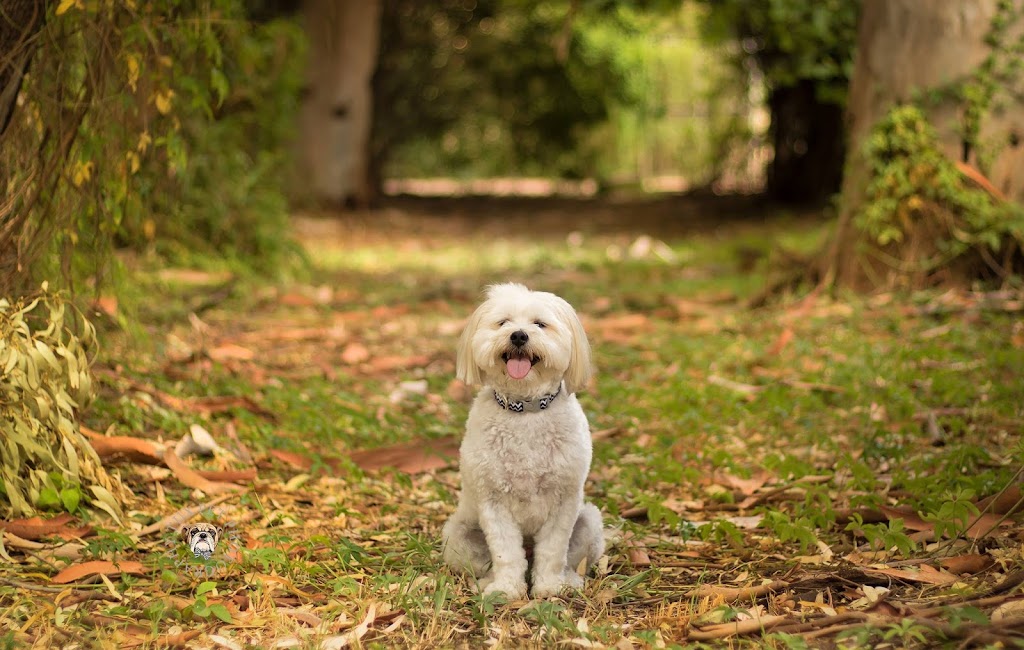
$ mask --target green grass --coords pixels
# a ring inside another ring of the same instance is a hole
[[[277,417],[269,419],[240,408],[209,416],[162,407],[116,378],[104,380],[102,397],[84,418],[93,429],[174,441],[199,422],[224,445],[228,421],[259,461],[256,491],[205,516],[225,526],[239,553],[201,572],[173,535],[133,544],[111,534],[92,539],[83,559],[104,558],[117,551],[153,569],[146,577],[110,578],[124,601],[87,600],[66,610],[2,579],[41,584],[63,564],[16,554],[20,564],[0,574],[0,616],[10,622],[16,643],[110,643],[191,630],[221,634],[246,647],[266,647],[275,640],[293,636],[315,648],[314,638],[355,630],[372,608],[378,618],[358,641],[364,647],[560,647],[574,639],[636,647],[684,647],[700,616],[750,608],[689,595],[700,584],[743,586],[809,574],[840,575],[840,559],[871,539],[881,540],[879,560],[934,559],[939,551],[890,523],[846,524],[841,514],[897,504],[948,524],[968,499],[995,494],[1008,483],[1024,457],[1019,435],[1024,417],[1023,354],[1017,314],[969,309],[931,316],[918,309],[942,295],[817,298],[784,295],[773,307],[747,311],[742,302],[763,287],[769,250],[781,241],[794,249],[813,250],[822,232],[797,221],[790,232],[750,225],[666,241],[675,259],[629,258],[632,236],[591,233],[575,244],[561,234],[539,239],[434,234],[416,239],[386,228],[336,244],[322,238],[309,247],[313,265],[308,285],[258,287],[244,282],[231,298],[203,314],[201,330],[186,317],[189,297],[148,305],[150,353],[128,345],[111,346],[102,361],[119,375],[179,396],[248,395]],[[588,491],[618,538],[582,592],[551,601],[505,604],[478,596],[439,562],[439,528],[455,503],[459,479],[453,469],[414,475],[363,471],[346,459],[349,451],[461,435],[468,404],[452,386],[457,330],[488,282],[516,279],[566,297],[585,318],[599,371],[593,386],[579,397],[598,437]],[[121,474],[138,499],[126,509],[142,525],[202,497],[168,477],[153,479],[138,467],[122,466]],[[894,619],[845,632],[849,646],[866,647],[882,641],[922,646],[942,640],[935,630]],[[760,599],[769,612],[802,617],[820,613],[798,603],[819,594],[838,608],[856,598],[850,579],[824,581],[793,599]],[[247,361],[168,360],[171,336],[200,352],[231,342],[256,351]],[[982,550],[1002,548],[1005,571],[1021,565],[1015,524],[982,543]],[[731,647],[801,647],[802,638],[784,633],[708,642]],[[955,587],[928,587],[927,597],[980,593],[999,576],[991,572],[966,577]],[[274,449],[305,453],[316,460],[309,476],[265,455]],[[746,507],[738,480],[765,476],[764,499]],[[399,382],[426,379],[428,394],[389,399]],[[804,567],[795,558],[820,553],[819,540],[834,552],[834,561]],[[894,581],[891,600],[920,599],[920,586]],[[411,367],[376,369],[379,358],[428,357]],[[341,359],[352,342],[366,347],[370,359],[350,366]],[[314,295],[318,286],[329,288],[329,300],[296,305],[286,295]],[[282,333],[333,326],[337,331],[300,340],[281,338]],[[938,413],[941,441],[927,428],[928,411]],[[723,386],[719,378],[754,387],[749,394]],[[638,564],[627,537],[651,558]],[[324,622],[311,628],[300,616]]]

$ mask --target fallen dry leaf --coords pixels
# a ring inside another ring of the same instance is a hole
[[[137,575],[143,575],[148,571],[141,563],[133,561],[121,561],[115,564],[109,561],[95,560],[67,567],[51,578],[51,582],[58,584],[66,584],[80,580],[87,577],[99,575],[117,575],[125,573]]]
[[[904,527],[908,531],[933,533],[935,528],[935,522],[930,522],[923,519],[909,508],[903,507],[880,506],[879,508],[890,520],[902,518]],[[1008,525],[1008,522],[1002,521],[1002,516],[986,513],[971,520],[972,524],[966,532],[968,537],[975,539],[986,536],[992,533],[1002,525]]]
[[[109,317],[116,319],[118,311],[118,300],[116,296],[108,295],[102,295],[94,301],[93,306],[96,310],[105,314]]]
[[[902,520],[904,529],[915,532],[924,531],[934,531],[935,524],[924,520],[911,509],[906,507],[894,507],[883,505],[878,507],[886,516],[890,521],[895,520]]]
[[[269,455],[292,467],[301,471],[307,471],[311,469],[313,465],[313,461],[308,457],[298,453],[284,450],[273,449],[269,451]]]
[[[87,433],[88,441],[102,461],[114,462],[122,459],[132,462],[153,465],[164,465],[162,456],[153,443],[149,441],[128,436],[103,436],[98,434],[94,435]]]
[[[255,481],[258,475],[256,468],[249,468],[238,470],[199,470],[195,472],[200,476],[210,481],[236,483]]]
[[[631,539],[626,542],[627,558],[632,565],[640,567],[649,566],[652,564],[649,554],[645,546],[637,540]]]
[[[955,575],[974,574],[985,570],[994,564],[994,560],[989,555],[975,554],[965,554],[957,556],[941,559],[938,564],[944,569]]]
[[[765,355],[769,357],[777,357],[788,345],[794,337],[794,332],[792,328],[786,327],[779,335],[769,348],[766,350]]]
[[[353,452],[350,457],[363,470],[373,470],[390,467],[409,474],[421,473],[451,466],[458,458],[459,444],[452,436],[435,440],[422,440],[411,443],[395,445],[368,450]]]
[[[255,356],[255,352],[248,348],[232,343],[225,343],[207,351],[207,357],[216,362],[233,361],[247,361],[252,360]]]
[[[997,515],[1004,515],[1013,514],[1021,510],[1024,505],[1024,499],[1020,486],[1010,486],[998,494],[981,499],[976,504],[979,510],[983,512],[987,512]]]
[[[745,496],[749,496],[765,485],[770,476],[767,472],[759,472],[747,480],[728,473],[716,474],[715,479],[722,485],[737,490]]]
[[[981,515],[974,520],[971,526],[967,531],[967,536],[973,539],[977,539],[988,536],[993,533],[1001,527],[1010,526],[1011,522],[1005,520],[1002,516],[988,513]]]
[[[991,614],[991,621],[994,623],[1015,619],[1020,619],[1024,618],[1024,599],[1016,599],[1004,603],[998,606]]]
[[[65,513],[46,520],[36,517],[6,521],[0,521],[0,529],[5,530],[23,539],[32,541],[56,536],[75,530],[82,530],[68,528],[67,524],[74,520],[73,516]]]
[[[233,275],[229,272],[225,271],[221,272],[212,272],[194,269],[176,268],[166,268],[158,271],[157,275],[159,279],[165,282],[186,285],[206,285],[222,283],[232,279]]]
[[[229,483],[211,481],[205,478],[188,466],[171,451],[167,451],[163,456],[165,463],[179,481],[185,485],[202,491],[209,495],[216,495],[240,490],[239,486]]]
[[[956,576],[944,570],[938,569],[926,564],[922,564],[917,567],[911,568],[876,567],[866,567],[862,570],[869,575],[884,576],[912,582],[939,585],[949,585],[958,581]]]
[[[135,639],[126,643],[119,644],[121,648],[132,648],[142,646],[150,646],[160,648],[186,648],[191,647],[190,641],[202,635],[204,630],[189,630],[174,634],[168,634],[157,636],[155,639],[144,635],[140,635]]]
[[[753,385],[739,382],[713,374],[707,377],[707,383],[722,387],[744,395],[751,398],[756,394],[764,390],[766,386]]]
[[[368,360],[371,356],[369,351],[363,344],[356,342],[346,345],[341,355],[341,360],[348,365],[356,365]]]
[[[386,372],[414,368],[423,367],[429,364],[431,359],[429,355],[414,355],[410,356],[390,355],[384,355],[372,359],[368,364],[374,372]]]

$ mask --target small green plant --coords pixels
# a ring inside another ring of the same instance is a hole
[[[717,519],[697,527],[696,533],[703,541],[711,541],[717,544],[726,544],[735,547],[741,546],[743,542],[743,533],[735,524],[725,519]]]
[[[231,623],[232,619],[231,614],[223,604],[219,603],[209,604],[207,595],[216,591],[217,583],[210,581],[206,581],[199,584],[196,589],[196,596],[192,604],[185,608],[183,612],[184,616],[193,616],[205,619],[214,617],[225,623]]]
[[[108,559],[120,557],[136,548],[136,541],[129,535],[115,530],[99,529],[94,537],[89,538],[85,545],[85,553],[95,558]]]
[[[579,632],[571,619],[571,614],[561,602],[549,600],[547,601],[537,601],[533,602],[519,612],[525,619],[541,629],[544,633],[557,632]]]
[[[865,524],[860,514],[854,514],[844,530],[865,538],[872,549],[879,551],[895,550],[905,557],[917,550],[917,545],[904,531],[904,523],[902,519],[891,519],[886,523]]]
[[[763,525],[774,533],[782,543],[797,542],[802,552],[815,547],[818,541],[815,524],[806,516],[801,516],[794,520],[786,513],[779,511],[770,511],[765,514]]]
[[[476,594],[469,600],[470,612],[473,619],[482,629],[486,629],[494,615],[497,607],[505,604],[506,600],[505,595],[500,592],[485,594]]]
[[[288,575],[290,564],[288,558],[282,550],[278,548],[265,547],[251,550],[247,549],[243,549],[243,564],[247,566],[253,566],[257,567],[264,572],[269,572],[272,570],[278,570]]]
[[[912,619],[904,619],[899,622],[891,625],[882,632],[882,640],[891,642],[899,640],[905,647],[913,642],[924,644],[928,643],[925,634],[928,628],[916,622]]]
[[[953,538],[958,537],[966,531],[976,516],[980,515],[977,507],[972,501],[975,495],[972,489],[962,489],[947,495],[937,511],[924,515],[924,520],[933,522],[936,537],[946,537]]]
[[[765,636],[765,641],[774,641],[778,647],[784,648],[788,650],[809,650],[811,647],[805,639],[798,635],[783,633],[774,633]]]

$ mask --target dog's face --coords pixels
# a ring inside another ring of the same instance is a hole
[[[195,556],[200,557],[209,558],[214,551],[217,543],[220,532],[219,528],[209,523],[202,522],[183,527],[181,532],[184,540]]]
[[[521,285],[511,283],[489,286],[486,299],[471,316],[461,337],[458,349],[457,377],[468,384],[487,383],[504,392],[517,395],[538,395],[564,381],[569,392],[576,392],[586,384],[592,374],[589,345],[577,314],[565,300],[551,293],[532,291]]]

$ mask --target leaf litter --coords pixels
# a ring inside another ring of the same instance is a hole
[[[449,293],[391,292],[397,277],[367,278],[340,269],[327,284],[282,288],[241,317],[222,305],[167,332],[169,356],[161,361],[125,360],[98,369],[110,409],[88,416],[86,434],[104,463],[115,467],[134,494],[122,526],[84,513],[1,523],[0,548],[13,563],[0,572],[0,600],[17,642],[38,647],[115,642],[124,647],[477,647],[500,640],[508,646],[667,647],[700,642],[756,647],[768,640],[800,636],[811,646],[872,645],[899,632],[907,646],[949,640],[966,646],[1017,642],[1024,631],[1019,482],[1007,481],[1021,455],[1011,444],[1024,414],[1007,406],[1011,361],[959,367],[994,352],[961,335],[978,314],[997,320],[1019,308],[1019,295],[941,294],[911,306],[900,296],[851,304],[815,294],[794,303],[746,311],[733,292],[715,288],[703,295],[657,284],[678,262],[659,254],[646,262],[647,280],[612,291],[601,265],[588,286],[552,283],[583,310],[602,373],[582,399],[595,431],[595,461],[587,490],[602,507],[610,532],[608,552],[582,592],[544,602],[505,606],[484,601],[440,564],[437,545],[441,525],[456,501],[458,443],[471,392],[454,383],[454,340],[477,297],[479,278],[454,279]],[[208,561],[193,557],[178,536],[182,525],[206,520],[223,528],[217,552]],[[984,457],[964,455],[955,461],[992,476],[957,498],[943,451],[985,448]],[[930,344],[915,356],[896,352],[914,331]],[[1006,327],[1006,349],[1020,361],[1019,328]],[[548,286],[557,274],[536,269],[521,279]],[[906,379],[915,395],[904,403],[892,387]],[[957,506],[955,523],[935,517],[943,504]],[[360,296],[377,296],[378,302],[352,307]],[[56,584],[68,594],[53,603]]]

